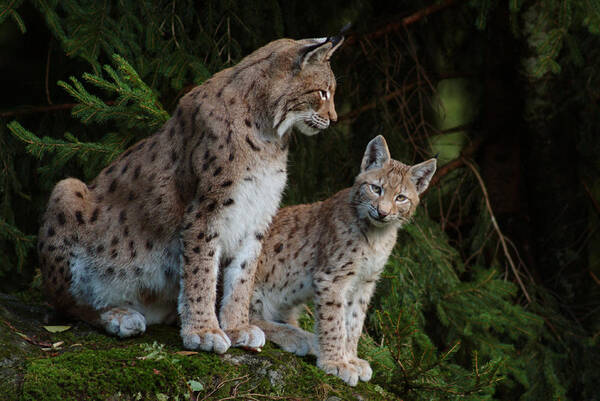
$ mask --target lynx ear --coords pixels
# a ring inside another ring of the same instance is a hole
[[[377,168],[381,168],[390,158],[390,154],[387,145],[386,141],[382,135],[378,135],[368,143],[365,153],[362,160],[361,167],[361,172],[369,171],[369,170]]]
[[[317,43],[309,45],[302,49],[299,62],[300,69],[303,69],[306,65],[316,63],[329,62],[331,55],[340,47],[344,40],[344,35],[341,33],[334,37],[315,39],[313,40]]]
[[[415,185],[418,193],[420,194],[424,192],[427,188],[436,170],[437,160],[434,158],[416,165],[415,165],[410,168],[410,178]]]

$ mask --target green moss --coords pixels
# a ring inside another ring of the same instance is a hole
[[[98,343],[86,344],[73,348],[55,357],[29,359],[25,372],[21,400],[133,399],[140,398],[145,400],[160,399],[161,395],[168,395],[169,399],[182,398],[191,392],[186,382],[193,379],[203,384],[203,390],[197,395],[218,398],[236,394],[240,397],[252,393],[273,396],[287,396],[312,399],[325,399],[332,395],[345,399],[355,399],[356,393],[367,399],[394,399],[376,386],[361,383],[355,388],[348,387],[335,377],[327,375],[316,368],[314,358],[299,358],[267,345],[262,353],[257,355],[234,349],[223,356],[202,352],[187,356],[175,354],[180,350],[179,344],[163,344],[156,342],[127,345],[105,349],[97,349]]]

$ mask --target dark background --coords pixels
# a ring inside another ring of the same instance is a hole
[[[93,86],[81,76],[84,72],[100,74],[103,64],[113,65],[112,54],[120,54],[154,92],[163,109],[172,113],[179,98],[189,89],[264,44],[280,37],[304,38],[332,35],[348,22],[353,22],[344,45],[331,63],[338,80],[336,106],[340,119],[337,125],[312,139],[296,135],[292,147],[286,204],[315,201],[351,184],[367,142],[380,133],[386,137],[393,157],[410,164],[439,154],[439,169],[419,213],[436,226],[444,243],[452,248],[461,264],[460,281],[469,282],[477,275],[470,268],[494,269],[502,280],[516,284],[511,303],[544,319],[540,341],[569,362],[546,362],[559,370],[555,381],[565,388],[547,393],[552,398],[557,394],[576,399],[592,399],[590,377],[572,378],[573,372],[592,369],[581,356],[598,347],[600,306],[599,164],[600,136],[600,3],[596,1],[412,1],[376,2],[331,0],[326,2],[286,1],[243,2],[97,1],[4,1],[0,6],[0,289],[4,292],[38,291],[39,281],[34,243],[40,215],[54,183],[70,175],[89,181],[108,160],[105,154],[82,154],[76,148],[68,158],[42,139],[26,149],[27,142],[17,138],[6,125],[15,120],[38,138],[46,137],[68,142],[63,133],[69,132],[84,143],[109,143],[121,149],[152,132],[152,121],[121,120],[113,115],[82,120],[70,114],[78,100],[56,84],[73,76],[109,106],[115,104],[116,94]],[[510,390],[497,389],[494,397],[509,399],[529,388],[521,382]],[[107,142],[108,132],[122,140]],[[368,331],[377,338],[379,329],[369,326]],[[424,330],[435,338],[435,327]],[[135,100],[126,103],[134,110]]]

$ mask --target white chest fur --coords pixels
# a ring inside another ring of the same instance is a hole
[[[215,228],[219,231],[224,255],[235,254],[242,241],[249,236],[255,237],[257,233],[264,234],[277,210],[286,181],[285,163],[271,163],[263,162],[246,174],[243,179],[236,184],[232,192],[233,204],[223,209],[215,223]]]

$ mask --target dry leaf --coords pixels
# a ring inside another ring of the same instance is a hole
[[[66,331],[70,329],[72,327],[70,326],[43,326],[43,328],[49,332],[54,333],[58,333]]]
[[[180,351],[176,352],[177,355],[188,356],[196,354],[198,354],[198,352],[194,351]]]

